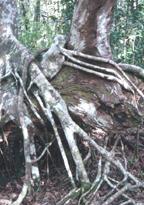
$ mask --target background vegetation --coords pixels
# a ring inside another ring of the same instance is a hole
[[[34,51],[43,48],[48,47],[51,43],[53,38],[57,33],[61,33],[68,34],[70,27],[74,5],[75,0],[41,0],[31,1],[31,3],[27,0],[23,1],[19,0],[19,6],[21,11],[20,15],[20,33],[19,37],[22,42],[23,43]],[[123,62],[143,66],[144,60],[144,0],[119,0],[114,11],[113,23],[111,35],[111,43],[114,59],[119,62]]]

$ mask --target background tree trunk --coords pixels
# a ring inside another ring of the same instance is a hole
[[[40,20],[40,0],[37,0],[35,5],[34,14],[34,21],[39,22]]]
[[[30,0],[20,0],[20,4],[19,2],[20,6],[20,10],[22,17],[23,15],[25,29],[27,30],[28,28],[29,23],[29,19],[28,12],[30,10],[28,10],[30,2],[28,1]]]

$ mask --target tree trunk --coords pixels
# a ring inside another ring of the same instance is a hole
[[[80,0],[76,2],[72,23],[70,34],[69,47],[79,51],[81,51],[85,52],[89,54],[98,55],[103,57],[110,58],[112,57],[109,41],[110,30],[112,17],[112,12],[115,2],[114,0],[101,0],[103,1],[95,0]]]
[[[93,75],[73,69],[66,66],[55,79],[52,80],[52,83],[56,89],[58,89],[61,94],[66,101],[68,105],[69,109],[73,114],[78,116],[84,121],[93,127],[99,127],[114,131],[121,130],[125,127],[128,128],[134,125],[134,118],[139,119],[139,114],[137,108],[136,102],[132,94],[121,87],[118,83],[111,81],[111,82]],[[101,1],[97,0],[80,0],[76,2],[73,16],[71,28],[69,41],[67,43],[68,48],[76,51],[80,51],[86,53],[90,55],[98,56],[102,57],[106,59],[111,59],[112,57],[109,39],[111,22],[112,22],[112,12],[115,2],[114,0],[105,0]],[[115,70],[115,66],[108,62],[104,62],[99,60],[93,63],[103,67],[108,67],[113,70]],[[138,115],[133,115],[135,111]],[[101,72],[107,73],[107,71],[103,71]],[[89,59],[86,60],[90,63]],[[85,59],[81,57],[79,59]],[[90,107],[92,108],[90,113]],[[123,81],[124,84],[124,78]]]
[[[36,3],[34,13],[34,21],[39,22],[40,20],[40,0],[37,0]]]
[[[142,92],[123,71],[120,66],[111,60],[111,52],[109,42],[109,33],[112,9],[114,5],[114,0],[105,0],[101,1],[83,0],[77,1],[73,18],[69,42],[67,42],[68,48],[73,48],[74,50],[65,49],[65,41],[64,37],[60,35],[55,38],[54,42],[48,50],[42,55],[42,61],[38,63],[35,58],[17,39],[17,31],[16,24],[17,12],[14,0],[6,0],[1,2],[0,15],[0,87],[0,126],[2,135],[0,139],[0,142],[5,143],[9,137],[6,137],[9,130],[19,128],[23,141],[25,164],[25,179],[22,191],[13,205],[17,205],[21,204],[27,193],[30,193],[32,186],[39,182],[40,178],[39,170],[37,163],[47,151],[51,131],[57,142],[67,174],[72,185],[75,188],[73,192],[57,204],[63,204],[75,195],[80,197],[79,204],[84,201],[87,194],[101,192],[102,185],[106,183],[110,186],[112,193],[109,197],[109,189],[107,194],[108,198],[102,197],[99,201],[103,200],[103,205],[110,204],[121,195],[132,203],[134,201],[123,192],[139,188],[144,187],[144,183],[131,174],[127,169],[115,155],[115,150],[118,142],[117,139],[112,150],[110,151],[98,144],[97,139],[119,134],[121,136],[138,126],[142,121],[142,117],[144,113],[144,105],[142,100],[144,96]],[[88,160],[91,147],[95,150],[99,159],[95,180],[91,184],[85,164]],[[36,156],[35,137],[40,135],[43,141],[46,138],[44,142],[45,147],[42,154],[38,157]],[[85,161],[78,145],[78,137],[81,139],[84,149],[88,153]],[[117,168],[112,171],[117,170],[123,179],[114,179],[110,171],[113,166]],[[65,150],[65,145],[62,140],[64,137],[67,142],[71,158]],[[72,157],[75,171],[72,172],[70,161]],[[47,127],[46,119],[50,123]],[[111,174],[112,181],[108,181]],[[62,129],[60,133],[58,126]],[[79,182],[77,187],[76,179]]]
[[[23,15],[25,29],[27,30],[28,29],[29,21],[28,11],[29,5],[30,2],[26,0],[24,1],[25,0],[20,0],[20,10],[22,17]]]

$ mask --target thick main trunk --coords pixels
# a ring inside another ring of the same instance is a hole
[[[101,0],[103,1],[95,0],[78,0],[76,4],[74,12],[70,34],[69,47],[79,51],[82,51],[90,54],[97,55],[108,58],[111,58],[111,50],[110,46],[109,37],[111,22],[112,14],[112,10],[114,6],[115,0]]]
[[[111,60],[111,54],[108,37],[111,13],[113,7],[114,1],[84,1],[80,0],[77,3],[74,15],[69,44],[72,44],[75,50],[83,51],[90,54],[99,55],[106,58],[98,58],[81,53],[68,50],[63,48],[64,44],[63,39],[61,35],[54,39],[54,42],[42,58],[41,67],[37,64],[30,52],[17,40],[15,24],[16,18],[16,9],[14,0],[6,0],[1,3],[0,26],[0,87],[0,127],[2,131],[1,143],[7,142],[7,134],[12,126],[6,129],[6,125],[14,123],[21,129],[23,138],[25,163],[25,182],[21,193],[16,201],[12,205],[19,205],[23,200],[28,190],[31,186],[32,180],[39,179],[39,169],[36,163],[44,154],[36,159],[36,153],[34,137],[38,135],[46,137],[45,141],[43,137],[45,148],[43,152],[49,152],[47,144],[50,130],[52,130],[57,141],[68,176],[73,186],[76,187],[75,178],[79,180],[82,190],[78,189],[81,196],[79,202],[83,201],[84,194],[82,189],[90,183],[89,176],[85,167],[85,162],[89,160],[90,144],[101,156],[98,165],[98,171],[97,176],[93,183],[91,188],[87,193],[92,191],[94,187],[101,192],[101,185],[106,183],[110,184],[111,188],[119,192],[115,187],[121,187],[123,191],[132,190],[134,182],[136,187],[144,187],[144,183],[139,180],[127,171],[127,163],[124,155],[125,166],[117,159],[114,152],[118,141],[116,141],[114,148],[111,152],[99,145],[95,139],[99,138],[103,138],[111,132],[114,136],[118,131],[123,132],[124,128],[131,128],[138,125],[142,118],[139,114],[143,115],[144,107],[141,102],[141,110],[138,109],[138,103],[141,98],[134,95],[135,91],[144,98],[144,96],[123,72],[120,67]],[[124,176],[123,180],[117,183],[120,179],[114,179],[109,183],[109,177],[111,173],[112,164],[120,171],[120,176]],[[65,150],[62,138],[66,139],[76,169],[74,173],[71,170],[71,165],[68,154]],[[85,150],[89,152],[84,160],[77,144],[76,136],[81,137]],[[104,199],[104,204],[112,203],[114,194],[107,199]],[[36,127],[36,119],[39,126],[44,127],[44,131]],[[49,127],[45,122],[45,118],[49,123]],[[57,125],[60,125],[62,132],[59,130]],[[133,184],[127,184],[126,179]],[[85,131],[94,135],[89,136]],[[79,21],[79,27],[75,28]],[[39,129],[39,134],[35,132]],[[75,42],[79,43],[78,47]],[[78,124],[82,125],[81,128]],[[48,80],[51,80],[51,84]]]
[[[98,77],[92,74],[88,74],[82,71],[76,71],[75,69],[69,68],[66,65],[57,77],[52,81],[53,85],[57,88],[64,98],[69,106],[71,113],[80,117],[84,121],[93,127],[99,127],[110,130],[123,130],[123,127],[129,127],[134,126],[135,122],[134,118],[139,119],[136,102],[131,93],[125,91],[119,83],[109,81]],[[109,38],[111,22],[112,18],[112,11],[116,0],[80,0],[76,2],[74,11],[68,44],[67,44],[69,49],[72,49],[96,56],[100,56],[106,59],[111,59],[112,57]],[[88,60],[86,61],[93,64],[104,67],[108,67],[113,70],[117,72],[116,68],[108,63],[100,62],[95,62]],[[81,57],[80,56],[80,60],[87,60]],[[132,115],[135,111],[138,115]],[[98,70],[100,72],[106,72]]]

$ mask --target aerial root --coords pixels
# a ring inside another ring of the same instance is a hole
[[[23,95],[26,96],[27,99],[30,103],[30,100],[28,96],[24,87],[23,82],[21,78],[18,74],[16,71],[15,76],[19,81],[21,86],[20,93],[18,96],[18,110],[19,120],[20,126],[22,130],[23,139],[24,149],[25,167],[25,179],[22,190],[18,197],[16,201],[11,204],[14,205],[20,205],[26,196],[29,191],[30,194],[31,190],[31,186],[38,183],[40,181],[40,177],[39,170],[37,164],[33,165],[32,166],[32,161],[31,156],[32,156],[34,160],[36,157],[36,150],[33,137],[31,136],[29,136],[29,132],[28,132],[26,119],[24,113],[24,108]],[[33,108],[33,104],[31,103],[30,104]]]
[[[81,183],[81,188],[76,188],[69,193],[66,197],[57,203],[57,205],[63,204],[75,198],[79,198],[79,205],[83,203],[87,205],[96,197],[98,192],[101,190],[103,185],[106,184],[111,188],[110,192],[106,196],[99,199],[101,205],[105,205],[110,204],[119,197],[121,196],[125,199],[120,205],[129,203],[136,204],[135,200],[128,196],[126,192],[130,190],[134,190],[137,188],[144,188],[144,182],[140,180],[129,172],[127,169],[127,162],[124,151],[124,147],[121,141],[121,144],[123,156],[124,165],[117,159],[115,155],[115,151],[119,138],[117,139],[112,151],[107,151],[106,147],[102,147],[99,145],[82,129],[72,120],[68,112],[67,107],[65,103],[59,94],[51,85],[36,65],[32,63],[31,68],[31,75],[33,82],[37,87],[37,91],[33,93],[35,98],[39,104],[42,111],[52,125],[54,131],[64,163],[68,176],[73,187],[76,187],[75,180],[70,168],[69,162],[67,157],[60,137],[57,128],[56,124],[53,117],[53,113],[57,116],[60,122],[61,126],[63,130],[75,163],[76,167],[76,173],[77,177]],[[19,205],[25,197],[31,186],[32,165],[42,158],[48,147],[45,148],[42,153],[39,157],[32,160],[30,156],[31,155],[30,148],[30,141],[29,136],[22,112],[20,112],[20,120],[24,141],[24,150],[26,170],[25,171],[25,182],[23,186],[22,191],[16,201],[11,205]],[[75,135],[79,136],[83,141],[88,143],[92,147],[100,154],[100,158],[98,164],[97,175],[93,183],[90,183],[87,172],[85,168],[85,163],[81,156],[80,152],[75,140]],[[116,167],[123,176],[123,179],[120,181],[116,180],[110,176],[110,171],[112,167]],[[86,188],[82,185],[85,184],[91,184],[90,188]],[[24,89],[25,98],[29,101],[27,95],[27,93]],[[35,107],[31,102],[29,105]]]
[[[101,205],[106,205],[110,204],[119,197],[122,196],[125,201],[121,203],[121,205],[128,204],[128,203],[135,204],[137,203],[127,194],[127,191],[144,188],[144,182],[136,177],[127,170],[127,161],[125,156],[123,143],[121,143],[124,165],[121,162],[116,156],[115,150],[117,143],[117,141],[111,151],[107,151],[107,148],[101,146],[95,141],[80,127],[73,121],[69,114],[66,104],[59,94],[48,81],[34,61],[30,66],[29,70],[32,81],[32,85],[28,89],[33,92],[34,96],[38,103],[43,113],[47,118],[51,124],[61,153],[68,176],[73,187],[76,187],[74,176],[75,174],[82,187],[73,189],[66,197],[57,203],[57,205],[62,205],[71,199],[79,197],[79,205],[84,202],[87,205],[97,196]],[[20,205],[28,193],[30,193],[32,185],[32,178],[35,178],[33,169],[37,167],[36,179],[40,180],[39,175],[39,171],[36,163],[48,150],[48,146],[46,146],[40,156],[36,157],[35,143],[28,131],[27,124],[25,120],[24,109],[25,104],[24,99],[28,102],[28,105],[41,124],[44,125],[44,121],[39,114],[35,105],[33,104],[25,87],[25,83],[22,76],[21,78],[16,70],[13,76],[18,80],[21,87],[18,98],[18,112],[20,124],[22,130],[24,147],[25,167],[25,179],[22,190],[17,199],[12,205]],[[133,91],[134,90],[138,92],[140,96],[144,99],[144,95],[134,84],[123,71],[120,66],[111,60],[103,58],[88,55],[78,52],[60,48],[63,55],[65,55],[71,62],[67,61],[63,64],[74,67],[85,72],[90,73],[109,80],[113,80],[117,82],[126,89]],[[75,139],[76,136],[78,136],[96,150],[100,156],[98,164],[97,175],[94,181],[91,184],[85,166],[85,160],[83,160]],[[59,120],[70,149],[76,168],[76,172],[73,176],[65,150],[58,132],[57,126],[52,115],[55,114]],[[83,58],[112,65],[117,70],[109,69],[84,62],[74,57],[74,56]],[[109,193],[99,199],[98,194],[104,184],[107,184],[111,189]],[[113,177],[111,177],[111,170],[114,166],[123,177],[122,180],[117,180]],[[0,81],[6,79],[11,73],[1,77]],[[89,186],[85,187],[84,184],[91,185],[89,189]],[[31,89],[35,86],[36,92]],[[31,155],[35,156],[32,159]],[[0,109],[2,106],[1,102]]]
[[[68,52],[62,51],[65,49],[61,49],[62,54],[66,56],[67,58],[73,62],[73,63],[68,62],[64,62],[64,66],[65,65],[76,68],[76,69],[92,74],[105,79],[112,81],[114,81],[120,84],[121,86],[130,91],[132,91],[132,89],[125,79],[116,71],[112,69],[108,68],[106,68],[99,66],[84,62],[75,58],[68,54]]]
[[[100,189],[101,186],[104,182],[108,184],[111,188],[116,191],[116,192],[109,197],[108,198],[103,204],[106,205],[106,204],[110,204],[117,198],[122,195],[125,199],[130,201],[130,199],[132,203],[134,200],[127,196],[125,193],[128,190],[133,190],[137,188],[144,188],[144,182],[138,179],[129,172],[127,170],[121,163],[118,159],[116,161],[115,157],[115,153],[113,149],[111,152],[109,152],[104,148],[101,147],[94,141],[85,133],[81,130],[79,133],[79,134],[84,140],[88,139],[87,140],[90,144],[96,148],[96,149],[104,158],[106,160],[105,165],[103,168],[103,175],[99,174],[98,176],[101,176],[98,184]],[[110,166],[112,165],[116,166],[123,175],[124,176],[122,180],[123,181],[117,182],[115,180],[115,185],[111,182],[112,180],[113,179],[109,180],[109,176]],[[101,163],[99,163],[99,169],[97,170],[102,170]],[[132,184],[129,184],[128,181],[130,179],[133,181]],[[96,193],[98,188],[93,193],[97,194]],[[98,171],[101,172],[102,174],[102,171]],[[124,159],[125,161],[125,156]],[[120,189],[118,188],[121,187]],[[134,186],[133,184],[134,182]],[[122,148],[123,150],[123,147]]]
[[[138,66],[137,66],[130,64],[119,63],[118,65],[126,72],[131,73],[139,77],[140,78],[144,79],[144,69]]]
[[[31,179],[32,167],[30,153],[30,141],[28,132],[24,117],[22,112],[18,114],[20,114],[20,122],[22,130],[23,137],[24,149],[25,165],[25,181],[21,192],[18,197],[16,201],[11,204],[13,205],[20,205],[26,196],[28,191],[29,193],[31,189]]]
[[[118,77],[119,76],[115,76],[107,74],[92,70],[89,69],[73,63],[66,61],[65,60],[64,65],[74,68],[77,68],[75,69],[80,70],[86,72],[90,74],[93,74],[99,77],[106,79],[110,81],[114,81],[120,84],[121,86],[130,91],[132,91],[130,86],[127,84],[126,83],[123,79]]]
[[[21,205],[21,204],[25,198],[27,194],[29,187],[26,182],[25,184],[24,182],[22,189],[22,190],[18,197],[16,201],[11,204],[12,205]]]
[[[63,48],[60,47],[59,50],[60,48],[61,53],[74,63],[65,62],[64,64],[68,65],[77,69],[82,70],[88,73],[91,73],[105,79],[112,80],[117,82],[123,87],[128,90],[132,91],[134,93],[133,89],[134,90],[144,99],[144,95],[142,91],[133,83],[123,70],[122,67],[126,67],[124,68],[128,70],[128,66],[125,65],[121,64],[120,65],[116,63],[110,59],[103,58],[85,54],[77,51],[70,50]],[[113,66],[116,70],[109,69],[104,67],[94,65],[84,62],[83,61],[73,57],[73,56],[80,57],[84,58],[84,59],[96,61],[96,62],[107,63]],[[136,73],[142,77],[143,77],[143,73],[141,68],[139,67],[138,71]],[[131,69],[131,70],[135,70],[137,69],[132,66],[129,66]],[[80,66],[76,65],[78,64],[82,66]],[[93,69],[93,73],[92,71],[91,69]],[[81,67],[84,66],[86,67]],[[120,66],[121,65],[123,66]],[[108,74],[105,74],[106,73]]]
[[[74,179],[70,168],[69,163],[67,158],[66,153],[63,146],[61,139],[58,132],[57,127],[52,114],[50,110],[50,108],[48,104],[46,108],[45,108],[41,99],[39,95],[37,94],[39,93],[36,93],[34,94],[39,104],[40,105],[43,112],[50,122],[53,128],[55,136],[57,140],[60,151],[63,159],[64,163],[66,169],[70,180],[73,187],[76,187]]]
[[[106,205],[110,205],[112,202],[120,197],[123,197],[124,203],[123,201],[120,205],[131,203],[129,204],[136,204],[136,201],[126,194],[125,192],[129,191],[133,191],[140,188],[144,188],[144,182],[138,179],[130,173],[127,171],[126,167],[124,168],[120,161],[115,159],[115,153],[114,149],[117,147],[113,148],[111,152],[109,152],[104,148],[101,147],[88,136],[86,136],[87,134],[79,132],[79,135],[85,140],[86,137],[90,139],[86,139],[88,140],[90,144],[94,146],[101,155],[101,156],[98,163],[98,167],[97,174],[96,178],[89,189],[84,191],[80,196],[79,202],[78,205],[83,204],[87,205],[92,203],[90,203],[96,196],[96,195],[102,186],[103,184],[107,184],[111,189],[109,193],[108,192],[105,196],[95,199],[100,202],[97,204]],[[116,166],[123,175],[123,179],[120,181],[118,181],[109,176],[112,165]],[[106,160],[103,166],[102,164],[102,156]],[[74,194],[70,195],[70,193],[68,199],[68,200],[72,199]],[[59,205],[59,202],[56,204]],[[122,145],[122,149],[123,151],[123,147]],[[125,161],[125,157],[124,155],[124,159]],[[81,135],[85,134],[84,135],[84,136]]]
[[[75,122],[72,121],[67,109],[67,107],[64,101],[56,90],[54,90],[54,89],[37,67],[38,66],[32,66],[31,70],[31,74],[34,80],[34,82],[37,86],[39,90],[39,92],[43,99],[46,105],[47,111],[49,110],[55,114],[58,118],[60,122],[65,135],[67,141],[69,145],[76,167],[76,168],[80,182],[81,181],[90,183],[88,178],[87,173],[84,166],[83,161],[75,140],[74,137],[75,130],[73,126],[73,123]],[[47,112],[48,119],[52,120],[52,119],[49,112],[48,114]]]

